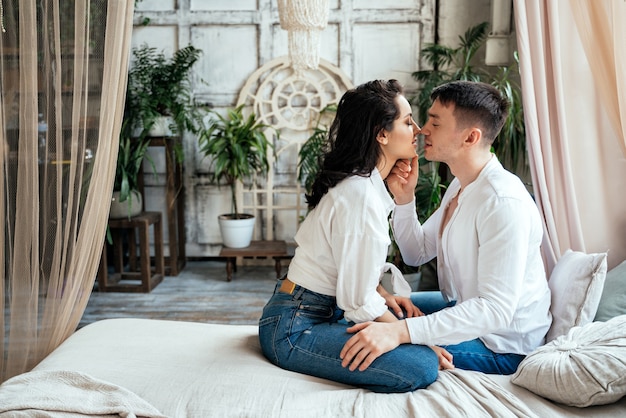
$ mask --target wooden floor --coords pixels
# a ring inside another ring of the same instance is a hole
[[[187,261],[185,268],[178,276],[166,276],[162,282],[149,293],[101,293],[94,289],[78,328],[98,320],[110,318],[130,317],[231,324],[257,324],[263,308],[273,291],[276,280],[276,272],[274,266],[238,266],[230,282],[226,281],[226,261]],[[284,273],[289,262],[283,262]]]

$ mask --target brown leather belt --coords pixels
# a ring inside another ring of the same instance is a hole
[[[293,294],[294,290],[295,290],[296,284],[292,282],[287,278],[286,277],[283,281],[279,290],[282,293],[289,294]]]

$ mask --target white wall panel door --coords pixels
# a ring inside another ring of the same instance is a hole
[[[195,69],[197,74],[195,89],[196,97],[205,97],[207,102],[220,107],[231,102],[233,98],[238,96],[243,83],[258,67],[260,60],[257,46],[259,42],[259,35],[256,25],[194,25],[191,29],[191,43],[204,51]]]
[[[413,84],[411,73],[416,70],[416,64],[419,58],[420,39],[419,32],[420,27],[419,23],[391,23],[385,24],[384,29],[378,23],[360,23],[353,26],[353,41],[355,54],[354,59],[354,74],[356,80],[364,81],[374,79],[396,78],[404,85],[411,88]]]

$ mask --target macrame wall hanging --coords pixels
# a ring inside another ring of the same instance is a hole
[[[281,28],[288,31],[289,57],[294,71],[298,74],[307,69],[317,69],[319,62],[319,52],[321,31],[326,27],[328,21],[329,11],[329,0],[278,0],[279,17]]]

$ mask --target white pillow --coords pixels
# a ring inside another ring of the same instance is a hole
[[[583,407],[613,403],[626,395],[626,315],[622,315],[605,322],[593,322],[581,327],[574,327],[566,334],[539,348],[525,358],[511,378],[511,382],[545,398],[570,406]]]
[[[565,334],[574,326],[580,326],[592,322],[597,311],[607,271],[607,253],[598,253],[588,254],[573,251],[568,249],[558,261],[552,272],[548,283],[550,288],[552,301],[550,310],[554,319],[545,340],[549,342],[557,337]]]

